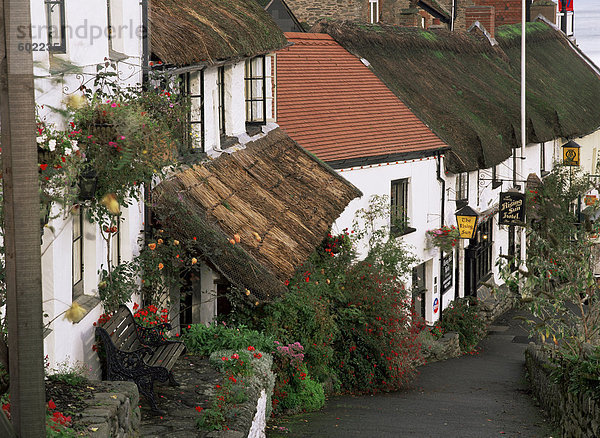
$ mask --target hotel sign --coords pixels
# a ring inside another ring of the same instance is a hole
[[[515,192],[503,192],[500,194],[499,211],[499,225],[524,225],[525,219],[525,196],[523,193]]]

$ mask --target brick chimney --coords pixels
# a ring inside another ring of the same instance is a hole
[[[466,28],[469,29],[471,25],[477,21],[489,32],[492,38],[496,37],[495,36],[495,8],[492,6],[468,6],[465,11],[466,23]]]

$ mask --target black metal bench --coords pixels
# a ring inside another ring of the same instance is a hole
[[[185,348],[182,342],[165,339],[164,332],[171,329],[171,325],[167,323],[150,328],[144,327],[137,324],[130,310],[125,306],[121,306],[115,315],[101,327],[96,327],[96,336],[102,341],[106,357],[106,374],[107,380],[134,381],[138,387],[140,393],[146,397],[155,413],[164,414],[157,407],[153,386],[155,379],[164,382],[168,380],[172,386],[179,386],[174,377],[171,370],[176,361]]]

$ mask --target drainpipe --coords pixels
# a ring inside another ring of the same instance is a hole
[[[440,221],[440,227],[444,226],[445,210],[445,191],[446,183],[445,179],[441,177],[442,158],[441,151],[438,151],[437,158],[437,179],[441,185],[441,199],[440,210],[441,214]],[[439,288],[440,304],[440,314],[439,318],[440,324],[442,320],[443,306],[443,285],[442,281],[443,265],[444,253],[440,248],[440,271],[438,284]]]

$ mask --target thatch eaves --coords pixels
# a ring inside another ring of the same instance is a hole
[[[502,26],[496,31],[497,46],[491,46],[488,40],[480,36],[442,30],[431,31],[376,25],[365,25],[346,22],[322,21],[311,31],[327,33],[352,53],[369,61],[378,77],[416,114],[428,124],[451,148],[447,162],[448,170],[455,172],[470,171],[498,164],[509,157],[512,149],[520,145],[520,26]],[[559,137],[578,137],[595,131],[600,125],[600,78],[571,46],[564,36],[544,23],[527,23],[527,134],[529,142],[543,142]]]
[[[224,154],[209,163],[192,167],[159,184],[153,191],[153,207],[161,219],[174,232],[186,239],[196,237],[199,250],[208,262],[234,285],[250,290],[253,296],[263,301],[267,301],[285,292],[284,281],[291,278],[296,268],[304,262],[327,234],[330,227],[351,200],[362,195],[360,191],[278,129],[264,137],[247,145],[245,149],[230,154]],[[235,233],[241,237],[241,243],[233,245],[228,242]],[[254,233],[262,237],[259,242]]]
[[[211,65],[227,60],[236,60],[255,56],[277,50],[285,46],[287,42],[283,34],[271,17],[257,2],[245,0],[151,0],[150,5],[150,29],[152,53],[165,63],[180,66],[204,63]]]

